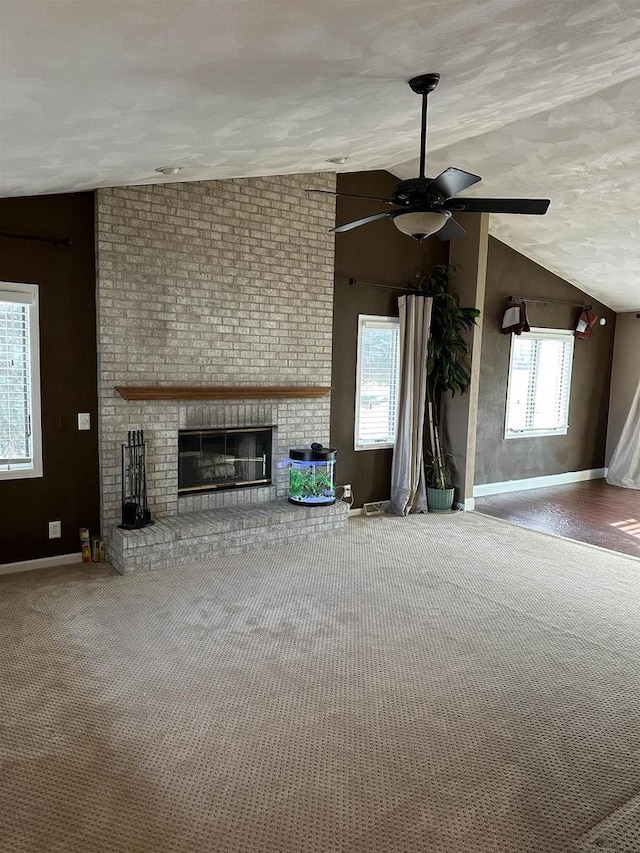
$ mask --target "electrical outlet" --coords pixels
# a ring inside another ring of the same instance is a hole
[[[54,539],[61,538],[62,534],[61,529],[61,521],[49,521],[49,538]]]
[[[77,413],[77,430],[91,430],[90,413]]]
[[[342,486],[343,490],[342,499],[348,499],[353,497],[352,489],[351,484],[346,484]]]

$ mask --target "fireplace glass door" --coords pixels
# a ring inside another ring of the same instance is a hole
[[[272,427],[255,428],[182,430],[179,434],[178,463],[179,478],[178,487],[179,494],[270,484],[272,459]]]

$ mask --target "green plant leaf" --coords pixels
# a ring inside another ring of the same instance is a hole
[[[433,404],[433,421],[431,425],[437,436],[438,445],[442,448],[439,432],[439,414],[441,397],[448,391],[452,396],[465,393],[469,387],[471,378],[468,360],[470,353],[469,342],[465,336],[476,324],[481,312],[476,307],[460,307],[458,294],[449,291],[449,277],[454,270],[452,266],[440,264],[434,267],[431,272],[420,280],[420,291],[432,298],[431,332],[427,352],[427,397]],[[451,453],[434,454],[435,448],[428,448],[426,471],[429,484],[443,489],[451,480],[450,463],[452,459]],[[431,428],[424,431],[427,438],[431,432]]]

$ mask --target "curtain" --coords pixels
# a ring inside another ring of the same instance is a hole
[[[425,418],[427,349],[431,319],[432,299],[415,295],[399,297],[400,337],[400,378],[398,394],[398,418],[392,465],[390,513],[404,516],[412,512],[423,512],[427,510],[423,449],[424,422]]]
[[[627,488],[640,489],[640,384],[639,384],[628,416],[610,462],[606,480],[610,484]]]

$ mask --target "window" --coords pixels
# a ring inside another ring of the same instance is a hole
[[[399,319],[366,315],[360,315],[358,331],[355,430],[355,450],[361,450],[384,447],[392,447],[395,441],[399,376]]]
[[[574,339],[573,331],[534,329],[530,332],[512,336],[506,411],[505,438],[516,438],[567,434],[568,429],[568,418]]]
[[[38,290],[37,285],[0,282],[0,479],[42,477],[42,449],[40,419]]]

